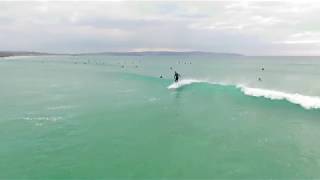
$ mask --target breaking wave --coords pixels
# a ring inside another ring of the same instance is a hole
[[[265,89],[259,88],[253,88],[242,85],[233,85],[222,83],[217,83],[204,80],[190,79],[184,79],[176,83],[174,83],[168,86],[168,89],[178,89],[185,86],[198,83],[204,83],[223,86],[233,86],[241,91],[244,95],[257,97],[261,97],[272,100],[285,100],[291,103],[299,105],[304,108],[307,109],[320,109],[320,97],[314,96],[309,96],[296,93],[290,93],[274,90]]]

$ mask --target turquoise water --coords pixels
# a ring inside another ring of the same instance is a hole
[[[319,73],[320,62],[317,57],[268,57],[158,56],[53,56],[49,57],[5,58],[0,60],[0,179],[26,178],[31,179],[85,178],[90,179],[104,178],[117,179],[200,179],[226,178],[230,179],[243,178],[320,178],[320,143],[317,139],[320,135],[320,99]],[[183,78],[180,84],[172,85],[173,70],[180,72]],[[259,76],[263,81],[258,81]]]

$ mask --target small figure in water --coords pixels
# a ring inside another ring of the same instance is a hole
[[[162,74],[161,76],[160,74],[160,78],[163,78]]]
[[[175,70],[174,77],[175,82],[178,82],[179,80],[180,74],[178,74]]]
[[[262,67],[261,70],[264,71],[264,67]]]
[[[262,80],[259,76],[258,81],[262,81]]]

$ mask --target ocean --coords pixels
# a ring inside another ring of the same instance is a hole
[[[264,57],[244,56],[184,55],[119,56],[86,55],[82,56],[45,56],[0,58],[0,179],[173,179],[233,179],[244,178],[259,179],[264,178],[273,179],[288,178],[293,179],[320,178],[320,86],[320,57]],[[181,74],[181,80],[177,83],[173,83],[174,70]]]

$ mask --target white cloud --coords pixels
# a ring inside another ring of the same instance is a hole
[[[320,2],[258,1],[241,1],[237,2],[231,1],[202,2],[190,1],[138,2],[140,1],[86,2],[73,1],[67,2],[37,1],[27,2],[12,2],[0,1],[0,41],[5,43],[0,43],[0,50],[38,50],[55,52],[62,51],[89,51],[132,50],[151,49],[184,50],[227,51],[253,55],[260,54],[284,54],[296,53],[298,48],[300,53],[316,52],[319,47],[320,35],[320,26],[318,18],[320,11]]]
[[[289,44],[319,44],[320,42],[320,40],[287,40],[280,43]]]

